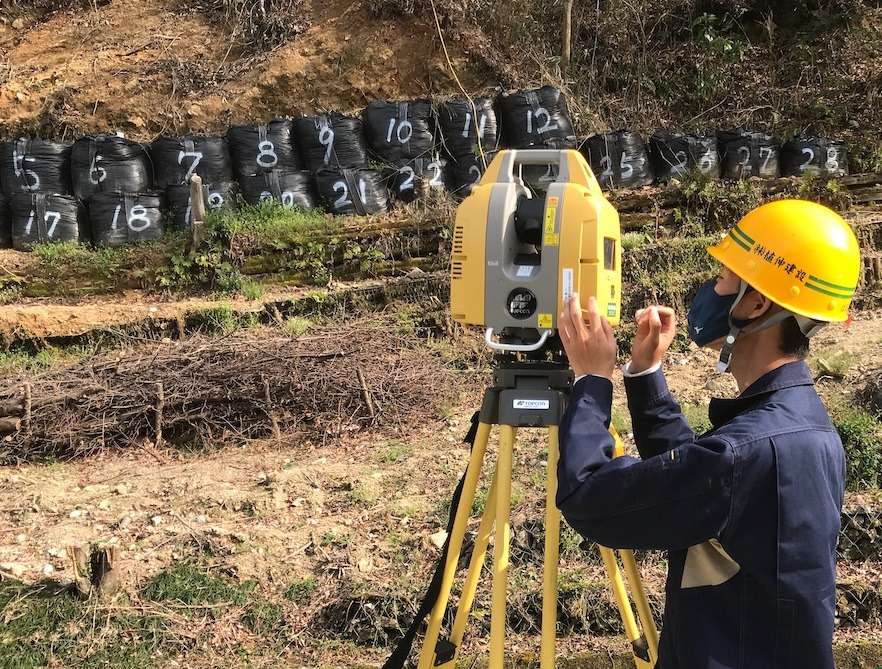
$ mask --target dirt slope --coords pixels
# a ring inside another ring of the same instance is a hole
[[[119,129],[136,138],[148,139],[163,131],[176,132],[192,129],[221,131],[229,124],[318,109],[359,110],[370,100],[401,96],[418,96],[453,90],[444,59],[425,24],[409,20],[368,20],[362,3],[341,1],[304,3],[313,27],[293,42],[264,54],[244,55],[232,46],[223,27],[175,0],[113,0],[97,9],[60,11],[43,21],[13,28],[11,22],[0,23],[0,136],[37,127],[45,134],[74,135],[82,132]],[[478,84],[459,61],[467,86]]]

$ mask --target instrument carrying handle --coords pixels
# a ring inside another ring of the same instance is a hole
[[[492,349],[497,351],[528,352],[539,350],[546,342],[552,331],[550,330],[544,330],[539,338],[536,342],[529,344],[505,344],[499,343],[493,340],[494,330],[491,326],[485,330],[485,343]]]

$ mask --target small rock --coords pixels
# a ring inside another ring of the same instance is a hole
[[[15,536],[15,542],[19,544],[24,544],[27,538],[27,535],[23,533],[20,533]]]
[[[52,564],[46,563],[41,569],[41,573],[44,577],[48,577],[54,573],[55,569]]]
[[[430,541],[436,548],[441,549],[447,539],[447,532],[444,530],[440,530],[429,537]]]
[[[11,25],[13,29],[18,30],[22,29],[24,26],[24,20],[21,18],[16,18],[12,23]]]
[[[111,508],[111,504],[108,500],[104,499],[98,504],[98,508],[101,510],[108,510]]]
[[[65,552],[62,548],[53,547],[46,550],[46,552],[49,557],[54,558],[61,558],[65,556]]]
[[[129,493],[129,487],[125,484],[118,484],[114,489],[117,494],[121,495],[125,495]]]
[[[130,524],[131,520],[132,520],[130,516],[126,515],[125,515],[119,519],[118,523],[117,523],[120,528],[123,528]]]
[[[208,521],[207,516],[203,515],[198,515],[195,520],[199,523],[204,523]]]
[[[70,512],[69,517],[69,518],[74,519],[78,519],[84,516],[84,511],[81,509],[75,509]]]
[[[372,558],[368,557],[359,560],[357,564],[358,570],[363,573],[369,573],[374,571],[374,564]]]
[[[162,517],[159,515],[157,515],[150,518],[152,525],[156,526],[160,525],[163,521]]]

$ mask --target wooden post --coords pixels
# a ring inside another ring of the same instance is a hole
[[[26,434],[30,436],[31,430],[31,421],[32,399],[32,390],[30,382],[26,382],[24,385],[24,417],[23,421]]]
[[[279,423],[274,413],[271,397],[269,381],[265,378],[263,378],[263,383],[264,397],[266,404],[266,411],[270,418],[271,422],[273,437],[278,443],[281,439]]]
[[[368,386],[362,370],[360,366],[356,367],[357,378],[360,384],[363,399],[368,409],[369,415],[373,420],[376,416],[376,412]]]
[[[573,0],[565,0],[562,22],[562,39],[561,62],[561,69],[562,77],[566,79],[569,69],[571,57],[572,9],[573,11]]]
[[[156,389],[155,422],[154,426],[156,439],[155,440],[157,449],[162,445],[162,428],[164,404],[164,390],[162,382],[156,382]]]
[[[194,253],[198,248],[202,240],[204,231],[205,209],[205,205],[201,178],[198,174],[194,174],[191,178],[190,185],[190,192],[191,214],[192,218],[190,244],[190,253]]]

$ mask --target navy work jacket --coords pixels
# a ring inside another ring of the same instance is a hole
[[[833,669],[832,644],[835,602],[835,563],[845,476],[843,449],[804,362],[790,362],[764,375],[735,399],[713,399],[708,407],[712,430],[695,436],[668,389],[662,372],[624,379],[635,439],[641,458],[612,458],[613,440],[607,431],[611,419],[612,382],[589,375],[576,382],[560,430],[559,486],[556,503],[571,526],[588,539],[613,548],[667,549],[668,561],[665,610],[657,669]]]

